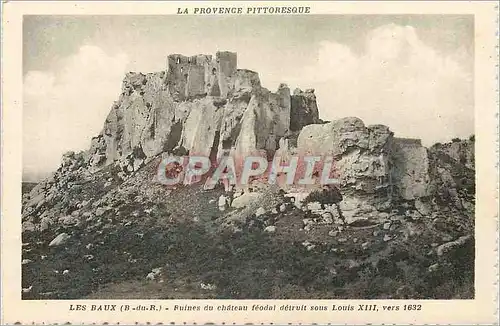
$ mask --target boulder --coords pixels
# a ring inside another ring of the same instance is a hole
[[[261,194],[256,192],[247,192],[237,198],[234,199],[231,206],[234,208],[242,208],[257,202],[261,196]]]
[[[299,134],[297,142],[297,151],[302,155],[317,155],[325,157],[332,156],[334,174],[343,186],[350,186],[360,191],[373,193],[378,189],[388,186],[389,176],[388,155],[386,154],[392,134],[386,126],[376,126],[366,127],[360,119],[352,117],[337,120],[324,124],[306,125]]]
[[[421,214],[425,216],[429,216],[432,212],[432,207],[430,203],[421,198],[417,198],[415,201],[415,209]]]
[[[305,125],[315,124],[320,122],[319,117],[319,113],[315,95],[313,89],[309,89],[304,92],[300,89],[296,89],[291,97],[290,114],[290,131],[298,131],[302,129]],[[285,87],[280,87],[282,93],[286,92]],[[289,88],[288,91],[289,94]]]
[[[335,230],[330,230],[328,233],[329,236],[336,237],[338,235],[339,231]]]
[[[264,208],[260,207],[259,207],[255,213],[256,217],[258,217],[265,214],[266,212],[266,210]]]
[[[462,236],[457,239],[453,241],[448,242],[437,247],[436,252],[438,256],[443,256],[443,255],[457,247],[463,246],[464,245],[471,239],[471,235],[464,235],[466,236]]]
[[[50,216],[46,215],[47,216],[41,216],[41,218],[38,229],[40,230],[38,231],[44,231],[48,229],[49,229],[50,226],[54,224],[54,218]]]
[[[267,226],[264,230],[264,232],[273,233],[276,231],[276,227],[274,226]]]
[[[227,204],[227,200],[228,200],[226,196],[222,195],[221,195],[218,200],[218,205],[219,209],[224,210],[225,210]]]
[[[302,246],[303,246],[308,250],[306,251],[310,251],[313,250],[316,246],[316,245],[312,243],[307,240],[303,242],[302,241]]]
[[[30,293],[32,291],[33,285],[31,285],[27,288],[22,288],[22,293]]]
[[[35,224],[29,221],[26,221],[22,223],[22,232],[31,231],[35,231],[36,229]]]
[[[430,265],[428,268],[428,272],[435,272],[437,271],[439,267],[439,263],[437,263]]]
[[[64,225],[74,225],[78,223],[79,222],[79,218],[76,216],[69,215],[67,216],[60,217],[58,222]]]
[[[62,233],[58,235],[49,243],[49,247],[54,247],[62,245],[66,243],[71,237],[66,233]]]
[[[109,209],[108,207],[98,207],[95,212],[95,216],[98,217],[99,217],[105,214]]]
[[[202,283],[204,282],[200,283],[200,288],[204,290],[212,291],[217,289],[217,286],[215,284],[207,283]]]
[[[343,201],[339,203],[339,207],[346,222],[349,224],[359,220],[371,220],[375,222],[383,221],[383,215],[381,216],[374,205],[372,203],[372,198],[368,197],[365,198],[356,196],[344,196]]]
[[[159,280],[161,278],[162,274],[162,268],[153,268],[151,272],[147,274],[146,279],[149,280]]]

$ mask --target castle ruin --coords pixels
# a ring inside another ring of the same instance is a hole
[[[168,68],[167,77],[167,81],[170,93],[176,101],[180,102],[189,99],[205,96],[213,96],[226,97],[231,87],[237,72],[237,54],[232,52],[225,51],[223,52],[217,52],[215,59],[210,55],[205,55],[201,54],[188,57],[180,54],[172,54],[168,56],[167,64]]]

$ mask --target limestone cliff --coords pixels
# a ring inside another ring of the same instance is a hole
[[[303,92],[299,90],[292,96],[289,89],[285,84],[280,85],[278,91],[274,93],[262,87],[257,73],[249,70],[237,69],[237,57],[235,53],[227,52],[217,52],[214,60],[211,55],[199,55],[188,57],[177,54],[168,56],[167,71],[146,74],[138,73],[128,73],[123,81],[122,92],[112,107],[101,133],[92,139],[92,144],[88,154],[89,163],[94,171],[118,161],[126,172],[136,171],[144,162],[162,152],[189,153],[220,156],[224,151],[232,151],[242,155],[262,150],[272,152],[276,150],[279,139],[286,135],[291,129],[298,130],[305,125],[318,122],[318,111],[313,90]]]

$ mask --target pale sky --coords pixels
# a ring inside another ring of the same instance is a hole
[[[24,16],[23,47],[24,98],[23,115],[23,179],[28,180],[40,179],[57,168],[63,151],[88,149],[91,137],[99,133],[114,100],[118,98],[123,77],[126,71],[154,72],[166,69],[166,56],[171,53],[190,55],[201,53],[214,54],[218,49],[238,52],[238,67],[258,71],[264,87],[274,91],[282,81],[291,87],[315,88],[321,118],[331,120],[347,116],[358,116],[367,124],[386,124],[400,137],[421,138],[426,146],[456,137],[467,137],[474,133],[473,84],[474,33],[472,16],[421,15],[323,15],[319,16],[249,16],[227,17],[161,16]]]

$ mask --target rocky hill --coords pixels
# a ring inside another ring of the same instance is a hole
[[[262,87],[257,72],[237,68],[237,55],[230,52],[218,52],[214,58],[208,54],[189,57],[176,54],[169,56],[166,71],[146,74],[129,72],[125,77],[119,99],[113,104],[100,134],[92,139],[91,148],[81,153],[66,153],[58,170],[23,195],[22,217],[23,261],[23,299],[106,298],[472,298],[474,294],[474,213],[475,201],[474,138],[424,148],[418,139],[397,138],[386,125],[366,125],[358,118],[350,117],[330,122],[320,120],[314,89],[292,91],[282,83],[274,93]],[[257,154],[269,159],[309,155],[330,156],[334,159],[341,200],[323,194],[320,185],[271,185],[264,179],[256,178],[249,185],[228,189],[222,185],[207,188],[201,183],[166,188],[156,178],[159,163],[166,154],[207,156],[214,161],[225,155],[240,157]]]

